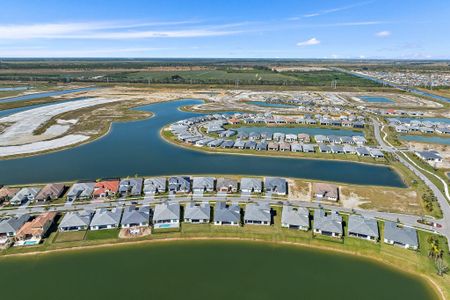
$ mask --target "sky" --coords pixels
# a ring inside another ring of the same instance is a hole
[[[157,58],[163,57],[178,58],[268,58],[403,59],[450,59],[450,1],[446,0],[279,0],[239,0],[214,1],[192,0],[120,0],[88,0],[67,1],[57,0],[0,0],[0,57],[134,57]]]

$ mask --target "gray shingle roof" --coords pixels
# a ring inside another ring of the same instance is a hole
[[[211,177],[194,177],[192,178],[193,182],[193,189],[196,190],[213,190],[214,188],[214,184],[215,178]]]
[[[69,190],[66,196],[69,198],[76,198],[74,197],[81,198],[87,198],[91,197],[94,189],[95,183],[96,182],[87,182],[85,183],[75,183]]]
[[[179,220],[180,218],[180,205],[177,203],[160,203],[162,204],[157,204],[154,211],[153,220],[154,222],[158,221],[169,220]]]
[[[309,227],[309,213],[308,209],[301,207],[296,208],[292,206],[285,205],[283,206],[281,222],[284,224],[289,224],[289,225],[305,227]]]
[[[266,192],[272,192],[276,193],[285,194],[287,193],[287,184],[286,179],[277,177],[267,177],[265,178],[265,182],[264,184]]]
[[[166,178],[162,177],[151,177],[153,178],[149,178],[145,179],[144,184],[144,193],[159,192],[165,192],[167,186],[166,181],[167,181]]]
[[[138,224],[148,224],[150,219],[150,207],[148,206],[143,206],[139,208],[137,208],[134,206],[129,206],[125,208],[122,219],[121,224],[121,225]]]
[[[238,204],[234,203],[227,207],[226,203],[224,202],[217,202],[215,206],[214,215],[214,222],[230,222],[239,223],[240,221],[240,208]]]
[[[11,217],[13,218],[5,219],[0,221],[0,234],[4,234],[13,232],[14,233],[18,231],[23,225],[26,222],[30,219],[30,215],[26,214],[22,214],[24,215],[17,216]]]
[[[315,209],[314,214],[314,229],[315,229],[327,232],[333,232],[338,234],[342,234],[342,218],[341,216],[336,213],[338,212],[333,211],[327,214],[326,214],[324,210],[320,209]]]
[[[262,190],[262,184],[260,179],[258,178],[242,178],[240,184],[241,191],[242,190],[253,190],[258,191]]]
[[[187,219],[201,220],[205,219],[209,220],[210,218],[210,207],[209,203],[205,202],[206,203],[202,203],[199,205],[195,205],[195,203],[190,203],[186,205],[184,217]]]
[[[143,182],[143,178],[129,178],[127,179],[122,179],[119,184],[119,193],[123,194],[128,193],[135,196],[137,195],[141,195]]]
[[[384,233],[384,237],[385,239],[400,243],[405,245],[407,244],[411,246],[415,246],[418,247],[418,242],[417,233],[415,229],[408,227],[399,227],[396,223],[388,221],[385,221]]]
[[[377,222],[375,219],[364,218],[363,216],[357,215],[350,215],[349,217],[348,230],[349,233],[354,233],[356,234],[369,236],[377,238],[379,237],[379,234]]]
[[[95,214],[93,218],[92,219],[90,226],[100,226],[113,225],[118,226],[120,222],[120,220],[122,213],[122,208],[113,208],[112,210],[108,210],[108,209],[103,208],[101,209],[97,209]]]
[[[93,212],[89,211],[78,211],[76,212],[69,212],[65,214],[59,225],[59,228],[80,227],[87,226],[91,225],[90,224],[91,220],[93,216]]]
[[[250,203],[246,205],[244,216],[244,221],[253,221],[270,222],[271,220],[271,214],[270,207],[269,203],[265,202],[259,202],[255,203]]]

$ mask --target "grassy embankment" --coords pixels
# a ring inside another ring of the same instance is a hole
[[[420,251],[406,250],[380,242],[376,243],[358,239],[347,236],[347,226],[348,216],[344,215],[344,239],[336,239],[315,235],[311,231],[307,232],[282,228],[280,224],[281,218],[281,207],[273,207],[274,213],[274,221],[272,226],[251,226],[237,227],[215,226],[210,224],[196,225],[182,223],[180,230],[154,230],[153,234],[139,238],[122,240],[117,238],[118,234],[118,229],[111,230],[62,233],[54,232],[41,245],[22,248],[11,248],[2,252],[2,255],[32,253],[56,250],[75,249],[82,247],[98,247],[137,242],[141,243],[171,239],[197,239],[209,238],[214,239],[221,238],[254,240],[281,244],[286,243],[306,247],[318,248],[332,251],[336,251],[366,257],[427,278],[439,286],[445,298],[450,297],[450,287],[447,276],[442,277],[437,275],[434,263],[428,256],[431,246],[428,239],[432,236],[438,241],[439,248],[445,250],[443,257],[446,264],[450,263],[447,244],[444,238],[425,232],[419,231]],[[381,241],[383,240],[383,223],[379,222]]]

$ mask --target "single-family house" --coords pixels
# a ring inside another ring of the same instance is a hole
[[[122,179],[119,184],[119,188],[118,193],[119,191],[120,196],[124,197],[125,196],[140,196],[142,192],[143,184],[143,178],[128,178],[126,179]]]
[[[81,211],[67,212],[62,219],[58,227],[59,231],[63,232],[70,231],[79,231],[86,230],[88,229],[94,214],[92,211],[84,210]]]
[[[105,180],[97,182],[96,183],[94,187],[93,196],[95,198],[108,198],[113,197],[117,194],[119,187],[119,183],[121,182],[117,179],[112,179],[108,180]]]
[[[223,178],[218,178],[216,184],[217,191],[221,192],[230,193],[234,193],[238,191],[238,185],[237,180],[229,178],[225,178],[221,177]]]
[[[261,141],[257,143],[256,148],[257,151],[267,151],[268,147],[268,143],[265,141]]]
[[[384,232],[384,243],[401,246],[407,249],[411,249],[416,250],[419,248],[419,244],[416,230],[412,228],[408,227],[402,226],[394,222],[385,221]]]
[[[415,151],[416,155],[423,160],[430,163],[430,162],[439,163],[437,162],[442,162],[442,156],[436,151]]]
[[[95,184],[95,182],[82,182],[78,183],[75,183],[69,190],[66,195],[68,201],[73,201],[78,199],[82,200],[91,198],[94,190]]]
[[[16,193],[21,189],[17,188],[13,188],[4,186],[5,187],[0,188],[0,204],[13,198]]]
[[[16,241],[15,245],[34,245],[39,243],[46,235],[51,226],[55,220],[57,213],[55,212],[46,212],[25,223],[18,231],[15,237]]]
[[[193,177],[192,180],[193,181],[192,186],[193,192],[196,193],[201,192],[199,193],[208,192],[213,192],[214,188],[215,178],[211,177]]]
[[[280,142],[279,147],[279,151],[286,152],[291,151],[291,145],[289,143],[285,142]]]
[[[14,237],[22,226],[30,219],[30,215],[26,214],[21,214],[23,215],[12,216],[14,217],[7,218],[0,220],[0,244],[4,244],[9,237]]]
[[[327,214],[324,210],[320,209],[315,209],[314,214],[314,222],[313,227],[314,233],[338,238],[342,237],[343,233],[342,224],[342,218],[336,211],[332,211]]]
[[[169,192],[174,193],[189,193],[191,190],[191,185],[190,178],[188,177],[180,176],[176,176],[174,177],[170,177],[168,180],[168,188]]]
[[[217,225],[226,225],[239,226],[240,222],[240,208],[238,204],[236,203],[230,204],[232,205],[227,205],[226,202],[217,202],[215,206],[214,213],[214,224]]]
[[[301,207],[295,207],[288,205],[284,205],[283,207],[281,219],[281,226],[287,228],[303,230],[308,231],[310,226],[309,216],[309,212],[307,208]]]
[[[166,203],[157,204],[154,211],[153,218],[153,224],[154,228],[158,229],[163,228],[178,228],[180,223],[180,203],[164,202]]]
[[[152,195],[166,192],[167,186],[167,181],[165,177],[153,177],[151,178],[146,178],[144,181],[144,186],[143,190],[145,195]]]
[[[279,144],[276,142],[269,142],[268,145],[268,150],[271,151],[278,151],[279,149]]]
[[[298,143],[292,143],[291,146],[291,151],[294,152],[302,152],[303,148],[302,150],[302,145]]]
[[[268,202],[258,202],[254,203],[250,203],[246,205],[244,216],[244,224],[249,225],[270,225],[272,216],[270,206]]]
[[[66,186],[64,184],[60,183],[54,183],[52,184],[48,184],[43,187],[35,197],[36,202],[37,201],[42,202],[53,200],[60,198],[63,194],[65,190]]]
[[[371,218],[366,218],[362,216],[358,215],[350,215],[348,223],[348,235],[350,236],[373,241],[378,241],[379,237],[378,223],[375,219]]]
[[[199,224],[200,223],[209,223],[210,221],[210,216],[211,210],[210,206],[208,202],[204,202],[200,204],[196,204],[192,202],[191,202],[186,205],[184,215],[184,222],[189,223]]]
[[[33,201],[35,197],[38,193],[40,189],[41,188],[31,187],[29,188],[23,188],[18,192],[11,198],[10,203],[13,205],[20,205],[29,201]]]
[[[264,183],[264,188],[266,193],[270,193],[278,195],[286,195],[287,193],[287,182],[285,178],[275,177],[266,177]]]
[[[262,191],[262,183],[260,179],[258,178],[249,178],[243,177],[245,178],[241,178],[240,184],[240,188],[242,192],[247,193],[261,193]]]
[[[339,189],[337,185],[324,183],[313,183],[313,195],[316,200],[320,200],[337,201],[339,200]]]
[[[117,207],[110,209],[103,208],[97,209],[91,221],[90,226],[90,230],[98,230],[118,228],[119,226],[122,214],[122,208]]]
[[[123,228],[140,227],[144,227],[149,226],[150,222],[150,220],[151,210],[149,206],[145,206],[137,207],[133,205],[129,206],[127,206],[124,210],[121,222],[121,227]]]
[[[312,144],[303,144],[302,147],[304,153],[311,153],[315,152],[314,147]]]

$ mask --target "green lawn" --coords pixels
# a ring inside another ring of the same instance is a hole
[[[99,230],[93,231],[89,230],[86,235],[86,240],[98,240],[113,239],[117,239],[120,230],[118,229],[106,229],[104,230]]]
[[[54,242],[57,243],[67,242],[80,241],[84,240],[86,235],[87,231],[75,231],[73,232],[58,232],[55,238],[54,237]]]

